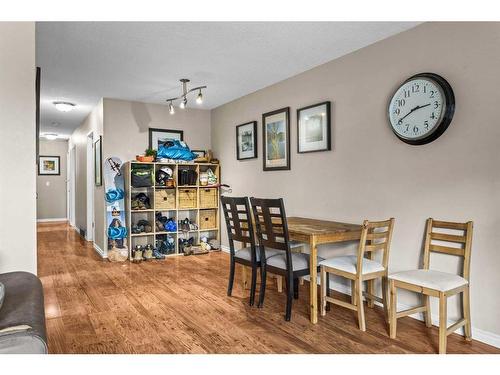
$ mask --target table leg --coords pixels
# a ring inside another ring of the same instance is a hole
[[[242,271],[242,288],[244,292],[247,288],[248,286],[248,278],[247,267],[243,265],[241,265]],[[241,245],[241,249],[242,249],[246,247],[250,245],[245,242],[242,242]]]
[[[248,285],[248,280],[247,267],[243,265],[242,266],[242,288],[244,292],[247,289]]]
[[[311,237],[310,246],[310,319],[311,323],[316,324],[318,320],[318,312],[317,289],[317,251],[315,239]]]
[[[277,283],[277,289],[279,293],[282,293],[283,291],[283,277],[279,275],[274,276],[276,277]]]

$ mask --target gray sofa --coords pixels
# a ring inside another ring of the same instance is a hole
[[[42,284],[36,276],[27,272],[13,272],[0,274],[0,283],[4,284],[5,288],[5,295],[3,305],[0,309],[0,354],[6,353],[41,354],[47,353],[47,345],[44,308],[44,300]]]

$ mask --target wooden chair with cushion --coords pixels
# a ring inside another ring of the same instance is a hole
[[[438,221],[431,218],[427,220],[424,250],[423,269],[400,272],[389,275],[391,301],[390,322],[390,338],[396,338],[397,319],[409,315],[420,312],[424,312],[426,327],[432,327],[429,296],[439,298],[439,354],[446,353],[447,336],[463,326],[466,340],[471,341],[470,303],[469,284],[470,263],[473,227],[472,221],[461,223]],[[453,255],[463,257],[462,276],[438,271],[430,270],[430,258],[431,252]],[[422,294],[424,301],[424,305],[402,311],[397,312],[397,287]],[[462,292],[462,302],[463,318],[447,329],[447,298]]]
[[[285,319],[290,322],[292,303],[293,298],[298,299],[299,293],[299,278],[304,276],[309,275],[309,254],[292,252],[289,237],[287,222],[283,199],[268,199],[250,198],[253,213],[256,226],[256,230],[259,243],[259,248],[262,255],[265,248],[278,249],[278,254],[267,258],[261,264],[261,289],[259,295],[259,307],[263,307],[266,285],[266,279],[267,271],[273,274],[284,276],[286,288],[287,296]]]
[[[364,220],[360,242],[358,248],[357,255],[349,256],[343,256],[327,259],[319,263],[320,267],[321,283],[321,315],[325,316],[328,302],[357,311],[358,316],[359,329],[365,332],[366,328],[363,301],[363,295],[370,301],[369,306],[373,308],[373,301],[377,301],[383,304],[386,317],[388,320],[388,291],[387,284],[389,253],[394,223],[394,219],[392,218],[386,221],[372,222]],[[329,296],[328,280],[331,273],[351,280],[351,303],[336,299]],[[378,297],[374,295],[374,281],[379,278],[382,280],[382,298]],[[373,259],[374,252],[382,250],[382,259],[381,263]],[[367,291],[363,293],[363,281],[368,283]]]
[[[250,294],[250,306],[254,305],[256,287],[257,269],[260,269],[260,252],[256,252],[256,247],[255,234],[253,226],[251,213],[247,197],[227,197],[221,196],[221,202],[226,223],[230,249],[230,271],[227,295],[231,297],[234,281],[235,267],[235,263],[250,267],[252,271],[251,287]],[[251,245],[235,251],[235,241]],[[279,251],[271,249],[265,249],[266,256],[276,255]]]

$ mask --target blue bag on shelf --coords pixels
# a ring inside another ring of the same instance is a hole
[[[190,161],[196,159],[197,155],[193,153],[185,143],[181,141],[177,140],[170,140],[159,146],[157,152],[157,158],[166,159],[170,159]]]

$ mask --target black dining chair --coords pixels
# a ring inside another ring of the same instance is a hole
[[[250,200],[256,227],[257,236],[259,243],[259,251],[263,252],[265,248],[277,249],[280,253],[264,259],[261,263],[261,283],[258,307],[263,307],[265,295],[267,270],[273,274],[284,276],[287,295],[286,311],[285,318],[289,322],[291,318],[292,298],[298,299],[299,295],[299,278],[304,276],[309,275],[309,254],[292,252],[287,223],[283,199],[261,199],[252,197]],[[324,258],[318,257],[318,262]]]
[[[250,297],[250,306],[254,306],[256,288],[257,270],[261,268],[261,253],[256,251],[256,246],[255,235],[251,212],[247,197],[233,197],[221,196],[221,202],[226,223],[230,249],[230,270],[227,295],[231,297],[234,282],[235,270],[235,264],[237,263],[252,268],[252,275]],[[267,249],[264,253],[264,258],[272,256],[277,254],[279,250]],[[235,241],[246,244],[246,247],[236,250],[235,247]]]

